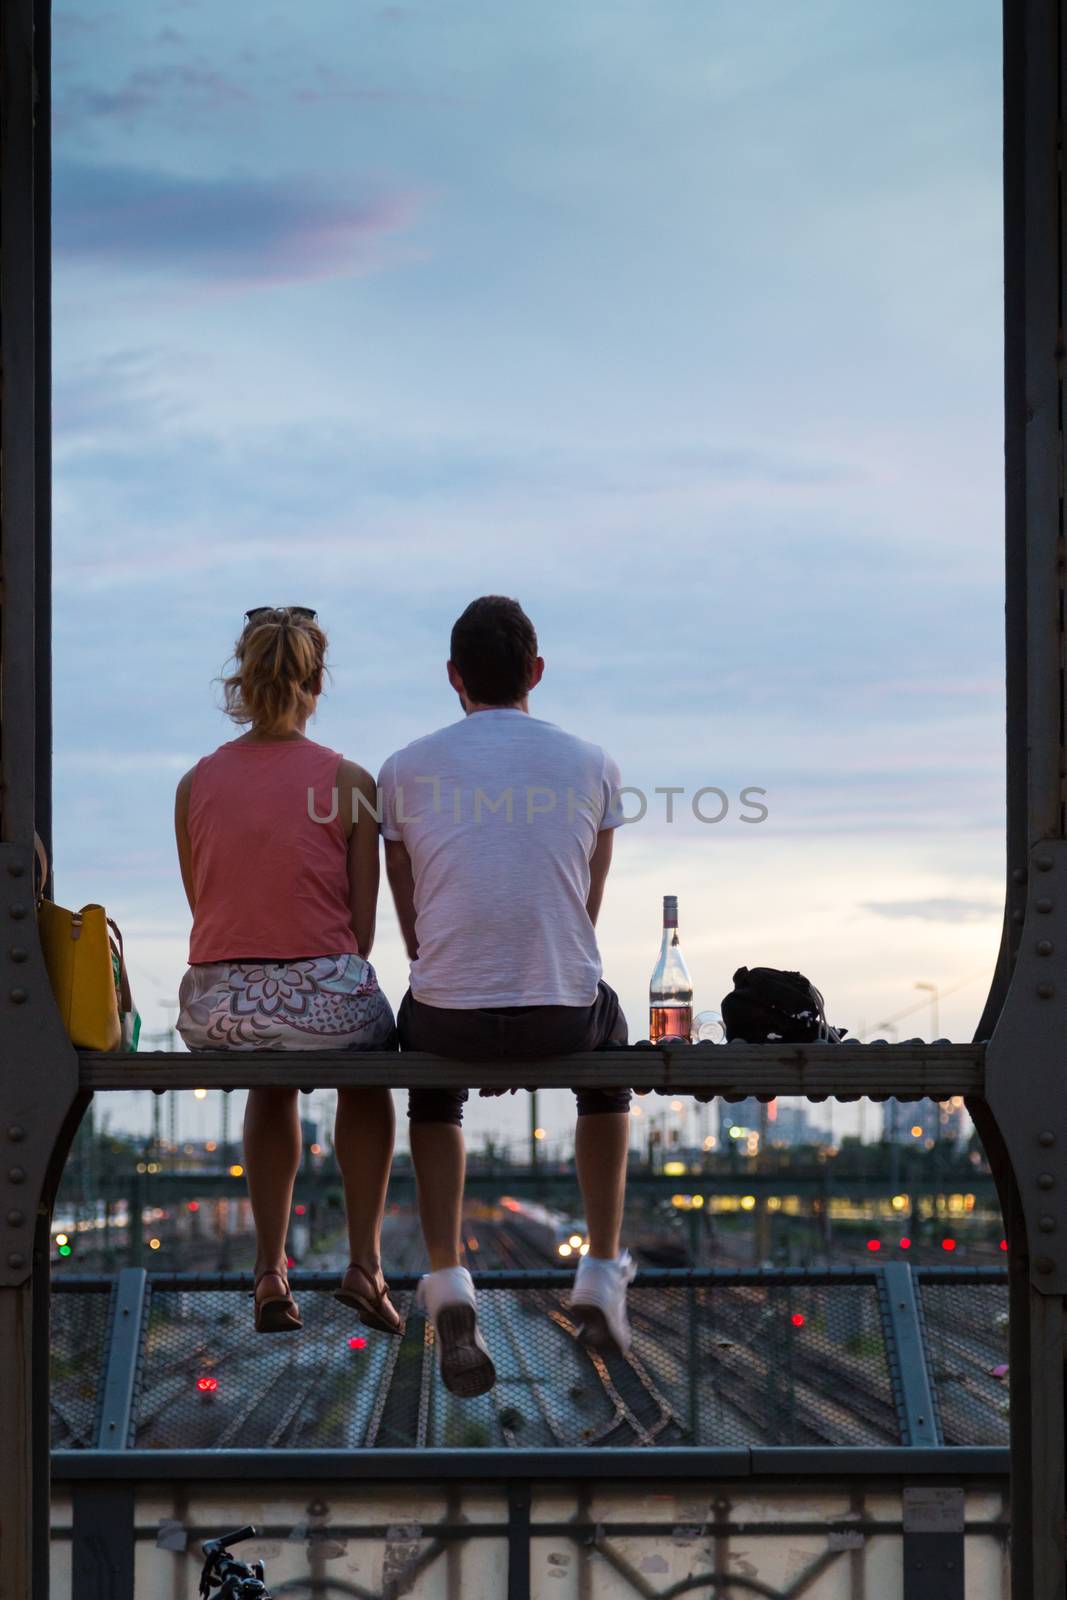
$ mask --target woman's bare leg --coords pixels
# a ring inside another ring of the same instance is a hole
[[[335,1152],[344,1187],[349,1243],[350,1261],[361,1267],[375,1285],[381,1284],[380,1237],[393,1149],[395,1120],[392,1096],[387,1088],[340,1088],[334,1137]]]
[[[268,1274],[257,1295],[262,1298],[279,1294],[276,1276],[287,1282],[286,1243],[295,1181],[301,1158],[302,1144],[295,1089],[264,1087],[249,1091],[244,1120],[244,1162],[257,1239],[256,1275]]]

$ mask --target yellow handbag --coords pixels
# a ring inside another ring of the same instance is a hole
[[[43,886],[47,879],[47,858],[38,839],[38,860],[41,874],[37,908],[39,934],[50,983],[66,1030],[75,1047],[100,1051],[116,1051],[122,1047],[123,1033],[120,1012],[120,985],[126,985],[120,935],[101,905],[90,904],[73,913],[43,896]],[[128,986],[121,999],[128,1002]],[[116,984],[116,972],[120,973],[120,984]]]

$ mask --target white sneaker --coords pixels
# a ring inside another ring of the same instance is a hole
[[[447,1389],[458,1397],[469,1398],[483,1394],[492,1388],[496,1380],[495,1368],[477,1324],[474,1285],[465,1268],[451,1268],[428,1274],[421,1279],[417,1291],[417,1300],[434,1325],[442,1379]]]
[[[638,1269],[628,1251],[624,1250],[616,1260],[612,1261],[583,1257],[579,1264],[570,1303],[579,1327],[579,1336],[583,1343],[599,1353],[627,1355],[631,1345],[631,1331],[626,1310],[626,1292]]]

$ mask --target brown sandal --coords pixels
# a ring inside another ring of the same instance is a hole
[[[291,1294],[288,1283],[283,1274],[271,1269],[260,1273],[256,1278],[253,1291],[255,1332],[272,1333],[300,1330],[303,1325],[296,1303]],[[255,1290],[266,1277],[275,1277],[285,1288],[284,1295],[256,1298]]]
[[[356,1311],[361,1322],[369,1328],[397,1337],[403,1337],[404,1325],[389,1297],[388,1285],[383,1282],[381,1289],[377,1288],[369,1274],[357,1263],[349,1263],[344,1276],[352,1272],[358,1272],[366,1283],[370,1292],[366,1294],[342,1286],[334,1292],[334,1298],[344,1305]],[[386,1312],[391,1312],[395,1320],[390,1321]]]

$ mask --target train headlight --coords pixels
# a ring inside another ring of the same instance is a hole
[[[558,1246],[558,1254],[565,1258],[570,1256],[573,1252],[573,1246],[567,1241],[563,1241]]]

